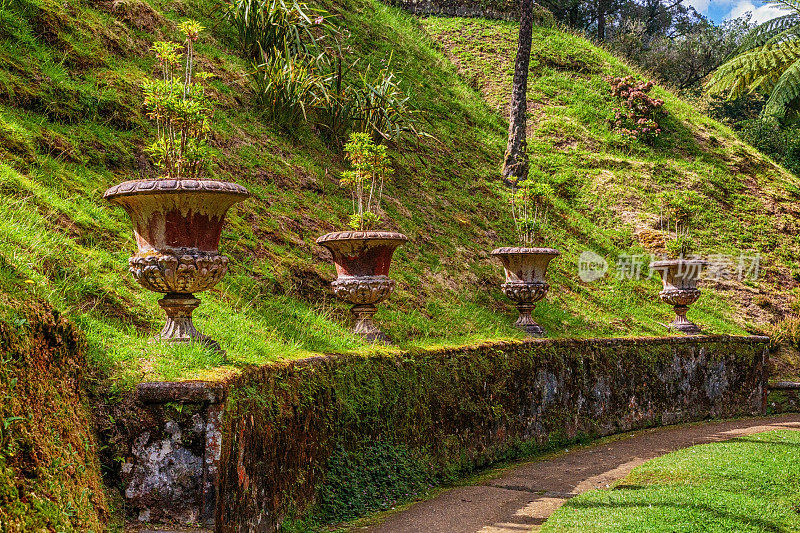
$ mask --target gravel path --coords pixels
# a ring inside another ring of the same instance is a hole
[[[745,419],[633,432],[617,440],[570,451],[550,459],[531,462],[512,468],[496,478],[477,485],[454,488],[430,500],[417,503],[406,510],[391,515],[380,525],[352,529],[351,532],[382,533],[516,533],[538,531],[546,519],[568,499],[589,490],[606,487],[625,476],[635,467],[651,459],[687,446],[729,439],[744,435],[779,429],[800,430],[800,413],[780,416]]]

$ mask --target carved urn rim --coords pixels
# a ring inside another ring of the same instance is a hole
[[[145,179],[129,180],[108,188],[103,195],[104,199],[113,202],[117,199],[123,197],[140,195],[183,194],[199,193],[208,194],[220,194],[240,196],[242,200],[250,196],[249,191],[241,185],[231,182],[209,179],[180,179],[160,178],[156,179]]]
[[[490,255],[494,256],[507,255],[550,255],[557,256],[561,255],[561,252],[553,248],[541,247],[501,247],[495,249],[490,252]]]
[[[692,266],[696,265],[699,266],[707,266],[709,263],[709,261],[702,259],[668,259],[666,260],[661,260],[655,261],[650,263],[650,267],[654,269],[665,267],[669,268],[673,266],[687,265]]]
[[[329,242],[342,241],[372,241],[376,240],[395,241],[405,242],[409,240],[407,236],[399,232],[385,231],[340,231],[325,234],[316,239],[316,243],[322,245]]]

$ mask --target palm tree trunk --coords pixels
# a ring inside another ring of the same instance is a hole
[[[519,0],[521,18],[513,84],[512,96],[510,108],[510,118],[509,135],[502,173],[504,181],[510,183],[523,180],[528,176],[528,159],[526,151],[527,145],[526,139],[527,85],[531,49],[533,18],[533,0]]]

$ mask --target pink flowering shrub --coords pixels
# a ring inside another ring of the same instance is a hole
[[[666,114],[663,108],[664,101],[650,96],[649,93],[654,85],[654,81],[640,82],[636,81],[632,75],[620,78],[606,78],[612,89],[612,94],[619,99],[621,106],[615,109],[614,127],[623,134],[633,138],[651,141],[663,132],[658,122],[658,118]]]

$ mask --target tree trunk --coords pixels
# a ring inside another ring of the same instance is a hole
[[[519,38],[514,72],[512,96],[510,108],[510,118],[509,135],[502,173],[504,181],[508,183],[524,180],[528,173],[528,165],[526,133],[527,93],[527,84],[531,51],[533,16],[533,0],[519,0],[521,17],[520,22]]]
[[[606,3],[602,0],[598,0],[597,5],[597,37],[600,42],[605,41],[606,25]]]

